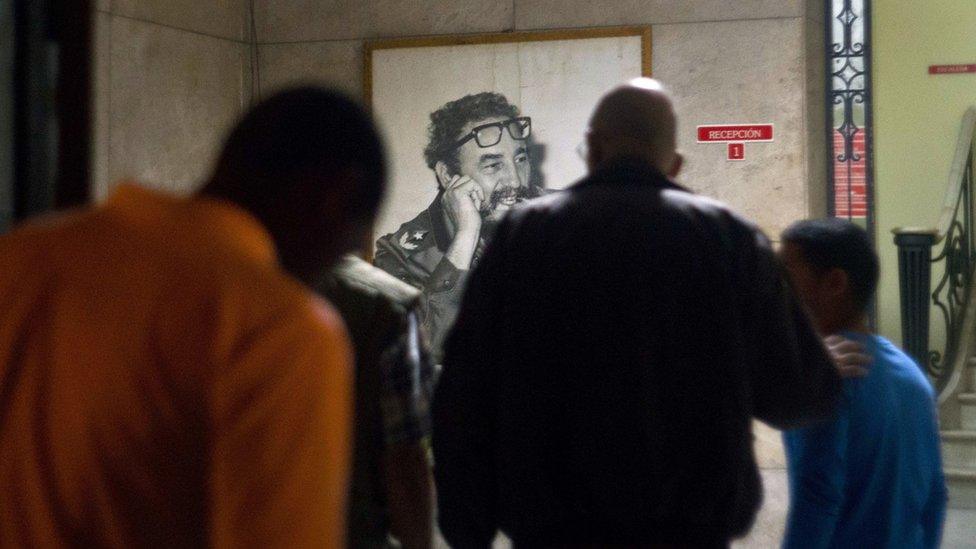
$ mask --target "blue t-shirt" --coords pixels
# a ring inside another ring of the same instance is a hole
[[[935,548],[939,546],[947,496],[941,463],[939,435],[934,391],[915,362],[883,337],[845,332],[844,337],[862,342],[873,360],[867,377],[844,380],[843,395],[834,419],[806,428],[784,432],[791,502],[783,545],[787,549],[833,547]]]

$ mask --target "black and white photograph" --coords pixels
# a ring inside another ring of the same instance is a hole
[[[455,317],[467,274],[477,263],[495,224],[518,202],[562,189],[584,175],[586,165],[580,153],[592,105],[611,84],[650,74],[650,28],[636,27],[387,41],[367,44],[366,90],[373,113],[385,129],[391,172],[390,188],[374,229],[373,261],[378,267],[422,290],[424,297],[424,321],[436,357]]]

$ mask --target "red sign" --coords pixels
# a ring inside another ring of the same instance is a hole
[[[751,141],[768,142],[773,141],[773,124],[730,124],[728,125],[703,125],[697,127],[698,143],[726,142],[738,142]]]
[[[744,160],[744,143],[728,143],[728,152],[727,159],[731,161],[737,161]]]
[[[929,74],[937,74],[935,75],[949,74],[976,73],[976,64],[953,64],[951,65],[931,65],[928,70]]]

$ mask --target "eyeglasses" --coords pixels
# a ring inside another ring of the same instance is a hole
[[[504,128],[514,140],[525,140],[531,135],[531,117],[518,117],[502,121],[483,124],[475,127],[467,134],[445,150],[453,150],[460,147],[473,138],[479,147],[483,148],[495,146],[500,142]]]

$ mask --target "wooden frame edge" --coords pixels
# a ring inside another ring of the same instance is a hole
[[[425,36],[366,40],[364,44],[363,102],[370,110],[372,106],[372,58],[374,50],[389,49],[495,44],[623,37],[634,36],[641,37],[641,75],[647,77],[651,77],[653,56],[652,29],[650,25],[625,26],[518,31],[495,33],[487,33]]]
[[[652,27],[648,25],[539,30],[450,35],[442,35],[366,40],[363,45],[364,62],[363,67],[363,104],[372,112],[372,76],[373,54],[374,50],[387,49],[473,45],[606,38],[637,36],[641,37],[641,76],[652,77],[653,46],[652,41]],[[375,252],[373,234],[370,230],[363,253],[364,259],[371,263]]]

